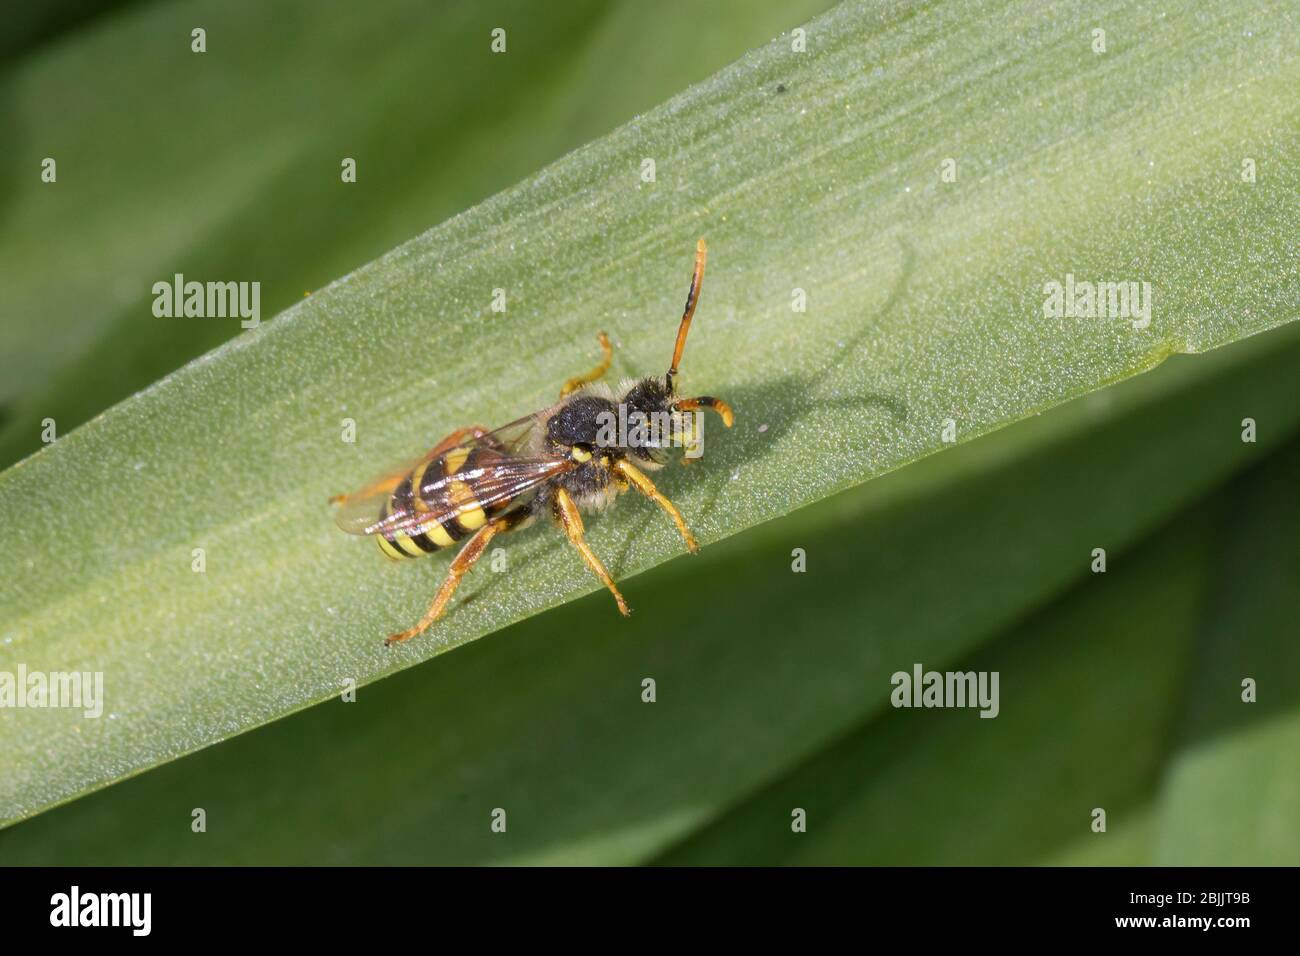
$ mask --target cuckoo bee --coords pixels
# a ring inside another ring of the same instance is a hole
[[[658,490],[647,473],[663,466],[669,458],[665,447],[699,431],[693,421],[708,408],[730,428],[734,413],[723,400],[709,396],[678,397],[676,378],[687,335],[698,303],[706,261],[706,245],[702,238],[697,244],[694,270],[668,373],[626,382],[616,392],[600,381],[612,364],[612,346],[603,331],[597,336],[604,357],[597,367],[564,383],[557,403],[495,430],[472,426],[455,430],[412,465],[400,469],[351,494],[334,497],[336,523],[348,533],[373,536],[383,554],[394,559],[414,558],[459,544],[460,549],[425,615],[413,626],[386,639],[387,646],[419,635],[443,615],[458,585],[497,535],[524,527],[538,517],[549,516],[558,524],[592,573],[610,590],[622,615],[631,613],[613,578],[585,540],[581,512],[604,509],[621,493],[632,487],[658,505],[675,524],[691,553],[699,548],[678,508]],[[630,440],[623,428],[613,441],[608,426],[612,419],[625,420],[632,413],[642,421],[668,421],[669,443],[656,436],[647,441],[642,429]]]

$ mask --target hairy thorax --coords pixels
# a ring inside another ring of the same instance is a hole
[[[681,431],[681,415],[671,410],[672,393],[663,381],[654,378],[622,382],[617,393],[602,383],[588,386],[567,397],[547,411],[539,452],[570,457],[578,466],[557,478],[556,485],[564,487],[584,511],[598,511],[609,507],[627,486],[625,480],[611,469],[620,460],[626,458],[645,470],[656,470],[667,462],[667,447],[673,436]],[[546,506],[553,494],[543,495],[538,505]]]

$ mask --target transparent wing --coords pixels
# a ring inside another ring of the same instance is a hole
[[[497,510],[551,478],[576,466],[569,458],[541,455],[532,450],[532,437],[544,418],[536,413],[482,435],[471,437],[451,447],[436,447],[432,452],[374,481],[343,499],[335,513],[336,524],[349,533],[367,535],[400,531],[410,534],[477,509]]]

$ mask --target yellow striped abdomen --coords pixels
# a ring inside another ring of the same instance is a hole
[[[490,449],[456,448],[442,457],[418,466],[404,478],[384,505],[381,519],[396,514],[428,512],[431,518],[414,533],[399,531],[375,534],[377,544],[385,555],[394,559],[418,557],[453,545],[484,526],[489,520],[508,508],[512,502],[505,501],[486,508],[479,504],[470,476],[482,474],[490,465],[490,460],[498,454]],[[468,480],[456,480],[452,477],[465,472]]]

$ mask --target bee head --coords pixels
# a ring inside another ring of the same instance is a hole
[[[653,377],[647,377],[636,382],[625,393],[622,399],[628,413],[637,412],[649,417],[654,413],[671,411],[675,396],[675,391],[670,380]]]
[[[678,399],[675,380],[689,330],[699,298],[707,254],[706,242],[701,238],[697,244],[695,266],[669,369],[663,377],[648,377],[627,385],[619,400],[619,429],[617,441],[605,442],[624,456],[637,459],[640,463],[658,466],[665,462],[668,448],[675,446],[694,448],[701,434],[698,418],[698,409],[711,408],[722,416],[725,424],[731,426],[732,412],[721,400],[706,396]],[[624,422],[633,425],[631,429],[624,428]]]

